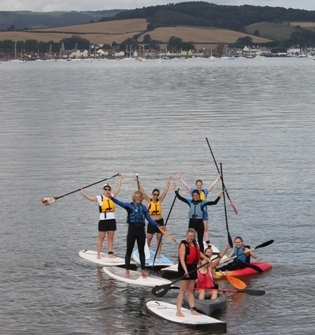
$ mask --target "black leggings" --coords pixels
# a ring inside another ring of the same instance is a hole
[[[141,267],[142,270],[146,269],[145,268],[145,250],[144,252],[145,246],[146,235],[145,232],[145,225],[141,224],[130,223],[128,226],[127,241],[127,248],[125,257],[126,269],[129,270],[130,268],[130,264],[132,252],[134,247],[135,241],[137,241],[137,244],[138,248]]]
[[[204,226],[203,219],[190,219],[189,222],[189,226],[187,227],[191,228],[195,229],[195,230],[197,234],[197,239],[199,246],[200,251],[203,253],[204,253],[203,237],[204,235]]]

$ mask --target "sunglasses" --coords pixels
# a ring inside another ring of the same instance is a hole
[[[110,192],[111,188],[104,188],[104,190],[109,190]]]
[[[153,193],[154,196],[159,196],[159,194],[157,193]]]

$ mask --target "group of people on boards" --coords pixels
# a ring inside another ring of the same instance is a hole
[[[142,277],[149,276],[145,270],[145,247],[146,237],[149,248],[154,234],[156,234],[159,247],[156,256],[160,256],[162,244],[161,242],[162,232],[165,228],[161,205],[167,193],[172,182],[172,177],[168,178],[167,183],[161,196],[158,188],[153,189],[151,197],[146,194],[138,177],[136,179],[138,190],[132,194],[132,202],[124,202],[116,198],[121,188],[123,174],[119,173],[117,186],[113,192],[110,184],[103,185],[103,194],[95,196],[88,195],[81,188],[80,193],[87,199],[93,202],[97,202],[99,206],[99,221],[98,225],[97,258],[100,259],[102,247],[106,234],[108,239],[108,255],[112,258],[116,257],[113,252],[114,242],[114,236],[116,229],[115,204],[127,210],[127,217],[128,229],[126,241],[127,247],[125,257],[126,277],[130,277],[130,265],[132,252],[136,241],[138,246]],[[220,174],[208,188],[204,188],[201,179],[196,180],[195,187],[189,187],[178,172],[176,176],[189,192],[192,198],[185,198],[180,195],[175,182],[173,182],[173,188],[177,197],[189,206],[189,224],[186,239],[180,243],[178,251],[179,262],[178,267],[179,275],[184,278],[180,281],[180,290],[177,305],[177,316],[183,316],[179,309],[186,291],[188,295],[188,301],[194,314],[198,314],[193,305],[194,291],[197,278],[197,296],[201,299],[210,294],[210,298],[215,299],[217,294],[215,290],[203,293],[201,285],[203,290],[215,288],[212,274],[215,268],[219,263],[221,258],[231,246],[228,245],[215,261],[211,262],[212,252],[208,227],[208,217],[207,206],[217,205],[225,190],[221,190],[217,198],[213,201],[206,200],[208,194],[215,186],[220,179]],[[256,258],[256,255],[241,245],[234,248],[229,257],[233,257],[236,252],[240,252],[233,261],[233,265],[228,264],[226,268],[230,270],[234,267],[241,267],[245,256],[245,263],[247,253]],[[197,264],[203,264],[199,262],[205,262],[205,266],[197,271]],[[204,236],[208,246],[205,251],[203,242]],[[148,220],[147,235],[145,231],[145,220]],[[144,199],[147,206],[141,204]],[[242,251],[233,250],[237,247]],[[195,241],[196,233],[198,242]]]

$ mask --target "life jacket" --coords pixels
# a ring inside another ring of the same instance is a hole
[[[203,217],[203,210],[201,206],[202,205],[202,201],[201,200],[197,202],[191,202],[190,204],[190,208],[188,214],[189,218],[192,219],[202,219]]]
[[[162,214],[162,210],[160,201],[158,200],[157,202],[153,202],[152,199],[150,199],[150,203],[148,207],[149,214],[152,215],[160,215]]]
[[[100,213],[104,213],[105,219],[106,217],[106,213],[109,212],[115,212],[115,203],[111,200],[113,199],[105,198],[102,194],[101,199],[102,197],[102,204],[103,205],[99,206],[99,211]]]
[[[238,248],[234,246],[233,251],[234,249],[234,256],[239,256],[235,258],[235,262],[237,260],[244,262],[242,263],[249,263],[248,260],[248,256],[244,254],[244,252],[245,246],[240,246],[242,247]]]
[[[185,258],[185,263],[188,264],[196,264],[199,262],[200,256],[200,250],[198,245],[195,240],[194,242],[193,240],[193,245],[189,244],[186,240],[183,240],[180,242],[184,244],[186,249]]]
[[[199,271],[201,270],[198,270],[198,278],[196,283],[196,287],[200,289],[209,289],[214,288],[216,287],[216,283],[214,282],[213,277],[210,271],[208,269],[207,273],[204,274]]]
[[[201,190],[200,195],[200,200],[206,200],[206,195],[204,191],[205,190]]]
[[[130,213],[128,213],[127,222],[130,223],[136,223],[145,224],[145,214],[144,210],[145,208],[143,204],[137,205],[135,205],[132,201],[131,203],[134,207],[133,211]]]

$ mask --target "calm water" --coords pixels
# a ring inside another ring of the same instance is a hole
[[[0,135],[1,227],[0,244],[2,248],[0,292],[0,334],[210,334],[210,329],[193,330],[155,318],[145,312],[145,302],[155,298],[148,289],[129,287],[108,278],[99,267],[80,258],[77,253],[83,249],[96,249],[98,208],[77,193],[60,199],[51,206],[43,206],[40,199],[49,195],[58,196],[120,172],[123,176],[123,184],[119,198],[128,202],[136,187],[134,179],[136,172],[149,193],[154,187],[163,188],[169,176],[179,171],[190,185],[199,177],[209,185],[218,174],[204,137],[208,137],[218,163],[223,162],[225,181],[231,197],[240,212],[236,216],[227,202],[230,232],[233,237],[240,234],[252,248],[270,239],[276,240],[271,246],[257,250],[260,259],[274,264],[271,272],[245,280],[249,288],[264,289],[267,295],[260,297],[238,294],[229,295],[228,309],[216,317],[227,322],[227,334],[313,334],[315,261],[313,255],[314,227],[315,152],[314,145],[315,120],[314,109],[315,101],[314,88],[315,62],[311,59],[260,59],[210,62],[206,60],[197,59],[189,61],[142,62],[130,61],[58,62],[0,63],[1,130]],[[227,242],[223,205],[221,201],[217,206],[211,208],[210,232],[212,242],[221,249]],[[168,232],[179,239],[183,238],[188,224],[186,205],[176,201],[168,223]],[[117,209],[118,227],[115,240],[115,253],[124,256],[126,228],[124,210]],[[164,238],[163,253],[176,260],[177,244]],[[164,217],[168,214],[175,193],[170,191],[164,203]],[[100,184],[87,189],[88,194],[100,194]],[[169,293],[164,299],[175,303],[176,293]],[[221,189],[218,184],[209,198],[215,198]],[[183,186],[179,185],[182,194],[188,196]],[[228,283],[222,282],[222,287],[230,287]]]

